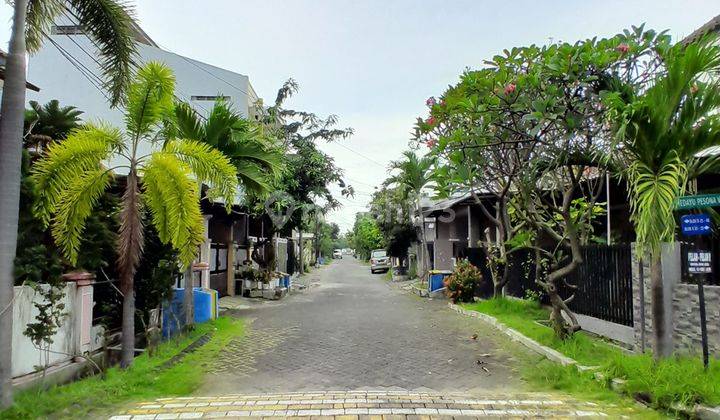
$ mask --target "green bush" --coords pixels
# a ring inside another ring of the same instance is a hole
[[[460,260],[457,264],[452,274],[444,279],[444,283],[446,290],[446,294],[454,303],[459,302],[472,302],[475,288],[483,281],[483,276],[479,269],[466,260]]]

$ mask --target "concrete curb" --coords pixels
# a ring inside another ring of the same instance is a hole
[[[545,357],[550,360],[565,366],[575,366],[583,370],[588,370],[588,367],[579,365],[578,362],[570,358],[555,350],[545,346],[527,337],[515,330],[506,326],[492,316],[475,311],[465,309],[457,305],[450,302],[448,304],[451,309],[463,315],[479,319],[491,325],[495,328],[509,337],[514,341],[519,342],[531,350]]]
[[[580,372],[597,369],[597,367],[581,365],[576,361],[551,348],[545,346],[525,336],[519,332],[506,326],[495,318],[489,315],[475,311],[465,309],[449,301],[448,305],[451,309],[463,315],[479,319],[492,326],[509,337],[513,340],[521,343],[531,350],[542,355],[548,359],[564,366],[573,366]],[[697,418],[704,420],[720,420],[720,407],[713,407],[698,405],[692,407],[678,406],[672,408],[690,417]],[[610,388],[621,394],[625,387],[626,381],[619,378],[614,378],[609,381]],[[605,376],[600,372],[595,372],[594,376],[596,380],[602,382],[606,381]],[[648,404],[641,402],[647,406]]]

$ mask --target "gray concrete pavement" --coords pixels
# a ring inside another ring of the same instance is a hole
[[[382,274],[371,275],[369,268],[349,256],[311,274],[312,287],[281,302],[247,306],[229,313],[249,320],[246,337],[232,344],[219,358],[198,395],[214,395],[228,393],[284,392],[371,389],[399,389],[417,391],[458,391],[468,394],[481,394],[500,389],[517,389],[519,382],[511,356],[499,349],[495,332],[475,321],[461,317],[449,310],[443,300],[424,300],[390,287]],[[473,334],[478,334],[478,340],[470,339]]]

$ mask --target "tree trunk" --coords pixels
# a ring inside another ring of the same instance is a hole
[[[493,296],[494,298],[498,298],[502,297],[504,285],[499,283],[494,283],[493,288]]]
[[[192,263],[187,268],[184,274],[184,301],[185,323],[185,330],[190,331],[194,328],[194,305],[193,282],[193,278]]]
[[[0,201],[0,297],[0,408],[9,406],[13,403],[12,392],[12,354],[14,275],[14,263],[17,239],[21,174],[23,126],[25,106],[26,74],[26,50],[24,33],[27,7],[27,0],[15,0],[12,32],[6,62],[0,125]]]
[[[120,226],[118,238],[118,270],[120,274],[121,290],[123,297],[122,337],[121,346],[121,367],[125,368],[131,365],[134,358],[135,336],[135,324],[134,319],[135,313],[134,276],[142,253],[143,243],[143,231],[140,210],[140,193],[135,165],[131,162],[131,167],[127,177],[125,191],[122,198],[122,207],[120,215]]]
[[[664,301],[664,295],[661,256],[661,250],[651,251],[651,262],[650,267],[651,287],[652,326],[654,335],[653,346],[654,358],[657,359],[668,357],[672,351],[666,337],[666,317]]]
[[[299,244],[298,242],[299,248],[299,273],[301,276],[304,272],[304,265],[303,244],[302,226],[302,222],[301,220],[299,231]]]

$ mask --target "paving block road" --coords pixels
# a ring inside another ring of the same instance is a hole
[[[229,344],[209,368],[204,384],[193,397],[160,399],[143,403],[122,413],[116,419],[214,418],[221,417],[285,418],[290,417],[354,419],[449,418],[602,417],[623,417],[629,413],[611,405],[577,401],[565,395],[527,393],[518,373],[512,368],[521,362],[513,357],[523,357],[523,350],[508,351],[508,346],[519,346],[478,320],[461,316],[449,309],[444,299],[423,299],[391,285],[384,274],[371,274],[368,266],[348,256],[305,276],[303,280],[309,287],[280,301],[234,299],[226,315],[244,318],[247,322],[246,334]]]

